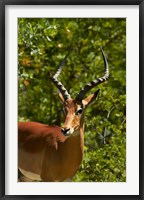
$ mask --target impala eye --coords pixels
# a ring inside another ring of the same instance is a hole
[[[77,110],[75,114],[78,115],[82,113],[83,109],[81,108],[78,110]]]

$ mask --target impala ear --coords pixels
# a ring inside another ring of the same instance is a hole
[[[60,92],[58,93],[59,97],[59,98],[62,104],[65,102],[65,101],[62,94]]]
[[[93,103],[93,102],[97,97],[100,90],[99,88],[95,93],[89,96],[83,100],[82,101],[83,105],[86,107]]]

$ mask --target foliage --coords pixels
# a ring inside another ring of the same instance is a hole
[[[87,109],[85,119],[86,123],[85,134],[85,154],[83,163],[73,181],[82,181],[115,182],[126,181],[126,92],[126,20],[121,18],[73,18],[69,19],[65,18],[50,19],[44,18],[19,18],[18,23],[18,75],[19,121],[36,121],[44,123],[61,125],[63,122],[63,110],[57,96],[57,90],[49,80],[48,72],[55,73],[61,62],[69,50],[74,46],[74,49],[68,58],[60,78],[73,98],[85,84],[103,75],[104,68],[102,56],[100,52],[100,46],[102,46],[108,60],[110,71],[110,77],[107,82],[99,86],[101,90],[97,102]],[[97,89],[92,89],[91,93],[95,91]]]

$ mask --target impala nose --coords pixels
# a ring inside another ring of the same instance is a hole
[[[70,131],[70,128],[61,128],[62,133],[65,135],[69,135]]]

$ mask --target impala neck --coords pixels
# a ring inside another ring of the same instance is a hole
[[[81,151],[80,155],[81,153],[81,157],[83,160],[84,148],[84,130],[85,126],[84,121],[84,113],[83,116],[81,118],[80,124],[80,128],[75,132],[74,132],[70,138],[69,137],[70,141],[76,140],[74,141],[78,144],[76,145],[75,146],[76,149],[76,146],[80,148],[80,153]]]

